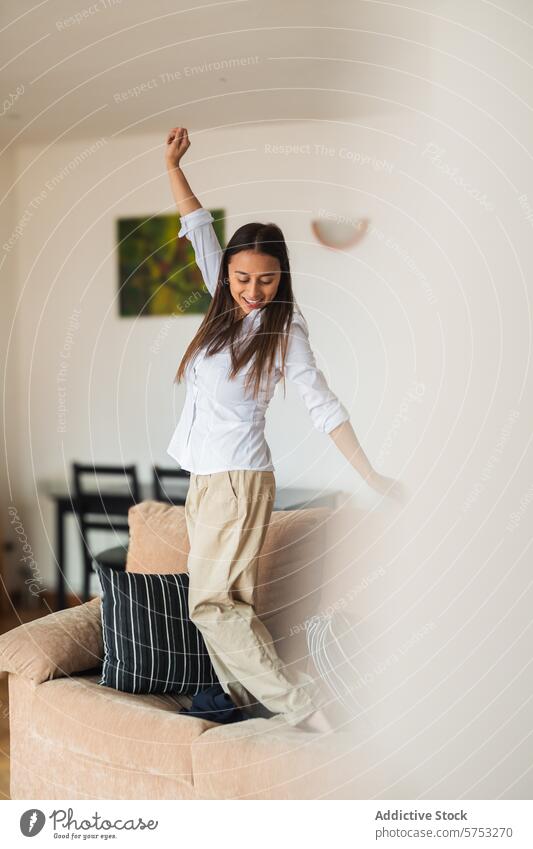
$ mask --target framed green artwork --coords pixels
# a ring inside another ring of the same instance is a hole
[[[206,314],[210,299],[200,271],[196,265],[193,247],[188,239],[178,237],[179,219],[178,215],[163,215],[150,218],[122,218],[117,220],[119,288],[119,314],[123,317],[200,314]],[[215,220],[213,225],[220,244],[224,249],[224,209],[210,210]]]

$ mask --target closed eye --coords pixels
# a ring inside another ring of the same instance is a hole
[[[275,276],[275,272],[273,274],[268,276],[268,277],[260,279],[259,282],[267,284],[272,282]],[[250,278],[246,277],[241,276],[237,271],[238,277],[238,281],[242,283],[246,283],[250,282]]]

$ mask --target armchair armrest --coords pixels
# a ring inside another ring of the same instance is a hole
[[[103,658],[103,647],[101,617],[101,598],[98,596],[90,601],[75,607],[58,611],[14,628],[0,636],[0,672],[14,673],[32,681],[37,684],[53,678],[61,677],[96,667]]]

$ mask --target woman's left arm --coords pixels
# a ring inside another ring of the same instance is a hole
[[[373,489],[382,494],[387,494],[402,500],[405,494],[402,482],[379,474],[372,466],[361,446],[349,420],[346,420],[328,433],[338,448],[348,461]]]
[[[360,444],[349,420],[349,414],[347,409],[330,388],[323,373],[317,366],[313,350],[310,343],[308,326],[303,314],[297,309],[294,314],[288,340],[285,369],[288,379],[295,384],[307,408],[315,427],[320,431],[328,434],[348,461],[372,488],[380,493],[403,499],[405,495],[402,484],[375,471]]]

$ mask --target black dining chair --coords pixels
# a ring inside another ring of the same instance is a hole
[[[190,478],[190,472],[183,469],[167,468],[155,465],[153,467],[153,498],[157,501],[173,504],[174,500],[172,496],[166,492],[163,482],[166,478],[172,479],[181,478]],[[103,550],[93,556],[93,561],[103,567],[113,569],[117,571],[124,571],[126,567],[128,548],[127,546],[119,546]]]
[[[92,562],[96,559],[91,552],[88,542],[89,530],[103,530],[108,532],[129,531],[127,516],[129,508],[140,502],[141,498],[136,466],[91,465],[72,462],[73,482],[82,548],[84,572],[83,581],[83,601],[89,601],[90,581],[92,570]],[[126,544],[106,551],[109,566],[125,561]],[[87,487],[84,479],[90,475],[97,480],[97,486]],[[115,478],[115,482],[110,482],[109,478]],[[116,482],[117,477],[121,482]]]
[[[190,472],[181,468],[167,468],[156,465],[153,466],[153,486],[154,500],[173,504],[173,498],[165,489],[163,481],[167,479],[171,480],[176,479],[190,479]]]

